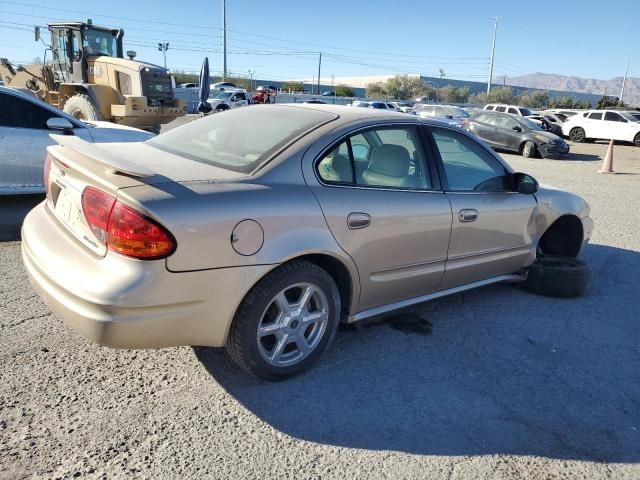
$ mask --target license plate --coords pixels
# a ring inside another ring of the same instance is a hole
[[[57,216],[59,218],[71,228],[74,229],[80,224],[80,215],[81,213],[74,201],[73,195],[75,192],[71,191],[68,186],[67,188],[62,188],[59,194],[54,209]]]

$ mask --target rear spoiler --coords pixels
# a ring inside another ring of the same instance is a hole
[[[102,148],[73,135],[52,135],[49,136],[61,146],[84,155],[101,164],[105,167],[106,171],[113,173],[121,173],[129,176],[138,177],[149,177],[155,175],[155,172],[134,161],[111,154],[106,148]]]

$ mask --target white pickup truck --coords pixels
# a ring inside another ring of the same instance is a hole
[[[212,107],[213,111],[221,111],[244,106],[249,105],[249,94],[246,90],[238,89],[233,89],[235,90],[215,93],[215,96],[209,98],[207,101]]]

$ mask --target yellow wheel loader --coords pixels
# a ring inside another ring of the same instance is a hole
[[[51,58],[40,64],[21,66],[13,65],[5,59],[0,59],[0,78],[6,86],[29,90],[41,99],[81,120],[104,120],[158,132],[159,126],[187,113],[185,101],[174,98],[170,72],[163,67],[134,60],[135,52],[127,52],[128,59],[123,56],[123,30],[111,29],[94,25],[89,21],[81,22],[49,23],[48,28],[51,34]],[[40,39],[40,29],[36,26],[35,33],[36,41]]]

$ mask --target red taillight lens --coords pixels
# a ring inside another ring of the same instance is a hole
[[[96,237],[111,250],[124,255],[140,259],[157,259],[166,257],[175,251],[176,243],[172,235],[158,223],[126,205],[118,201],[112,196],[93,187],[86,187],[82,195],[82,207],[86,219]]]
[[[108,230],[108,248],[124,255],[142,259],[156,259],[168,256],[175,250],[176,243],[172,236],[160,225],[154,221],[120,202],[116,202],[110,216]]]
[[[51,165],[51,158],[47,153],[44,165],[44,180],[45,192],[48,196],[49,192],[49,180]]]
[[[111,212],[116,201],[114,197],[93,187],[88,187],[83,190],[82,197],[82,208],[87,222],[95,235],[103,244],[107,244],[107,231]]]

